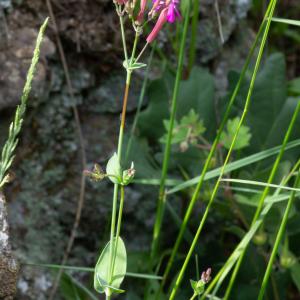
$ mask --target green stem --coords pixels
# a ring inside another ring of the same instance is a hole
[[[194,300],[197,296],[197,294],[195,292],[192,297],[191,296],[190,300]]]
[[[141,91],[139,98],[137,109],[133,123],[130,134],[130,137],[127,146],[125,158],[125,161],[127,161],[129,155],[131,150],[133,139],[135,133],[139,118],[143,103],[145,97],[146,89],[148,82],[151,64],[152,63],[153,55],[155,50],[155,46],[152,47],[150,55],[148,62],[146,71]]]
[[[295,197],[295,191],[293,191],[290,198],[289,199],[283,218],[278,231],[274,245],[272,251],[266,271],[264,276],[259,294],[258,300],[262,300],[263,299],[266,288],[272,269],[273,263],[277,254],[278,248],[283,236],[286,226],[291,208],[293,204]],[[298,102],[298,104],[293,116],[290,127],[292,128],[295,123],[299,113],[300,109],[300,102]],[[296,181],[294,187],[298,187],[299,180],[300,176],[300,170],[299,170]]]
[[[227,154],[226,158],[223,165],[219,176],[206,209],[200,223],[196,233],[192,244],[186,257],[183,265],[181,269],[178,277],[173,288],[169,299],[172,300],[174,299],[180,284],[183,278],[186,269],[198,240],[208,216],[208,214],[216,196],[219,188],[220,182],[224,174],[227,163],[228,163],[235,145],[240,129],[246,117],[251,100],[252,94],[258,71],[262,57],[264,48],[267,38],[270,26],[271,20],[274,11],[275,5],[272,3],[275,2],[276,4],[276,0],[270,3],[270,5],[273,5],[270,14],[270,18],[268,18],[267,24],[264,33],[256,62],[250,84],[244,108],[241,118]]]
[[[120,201],[119,211],[118,218],[117,229],[115,239],[114,252],[113,256],[112,269],[112,274],[114,273],[115,263],[117,253],[118,245],[118,240],[120,236],[120,232],[121,228],[122,218],[124,203],[124,186],[121,185],[120,187],[121,192]]]
[[[111,245],[110,250],[109,276],[109,283],[111,283],[113,272],[114,251],[114,244],[115,228],[116,224],[117,206],[118,193],[119,185],[114,183],[113,203],[111,227],[110,236],[110,241]],[[128,100],[128,96],[131,79],[131,71],[127,71],[127,75],[124,95],[121,122],[119,133],[118,144],[118,149],[117,153],[119,161],[121,162],[122,156],[122,150],[124,133],[126,114],[127,104]]]
[[[133,46],[131,58],[130,60],[130,64],[132,64],[135,58],[134,57],[136,52],[138,40],[139,38],[139,34],[136,32]]]
[[[194,0],[193,7],[193,13],[191,29],[191,39],[190,44],[189,59],[188,68],[189,72],[190,72],[195,62],[196,50],[196,43],[198,32],[199,12],[200,0]]]
[[[113,274],[113,270],[114,252],[115,254],[114,245],[114,239],[116,222],[117,206],[118,193],[119,185],[114,183],[113,201],[112,216],[111,220],[110,241],[111,245],[110,249],[110,253],[109,260],[110,258],[109,268],[108,273],[109,271],[109,283],[111,283],[112,278]],[[131,71],[127,69],[127,73],[126,80],[123,102],[122,114],[118,142],[118,148],[117,153],[120,164],[121,163],[122,155],[122,150],[124,134],[125,123],[127,106],[128,100],[128,96],[131,79]],[[124,21],[122,16],[119,12],[117,5],[116,6],[117,11],[119,14],[120,21],[122,40],[123,44],[124,54],[126,62],[128,61],[128,57],[127,50],[125,35],[124,26]]]
[[[118,219],[117,230],[116,234],[116,238],[118,239],[120,235],[121,224],[122,222],[122,218],[124,203],[125,195],[124,186],[121,186],[121,192],[120,203]]]
[[[163,276],[162,288],[166,282],[168,276],[176,256],[189,220],[195,204],[197,200],[204,181],[205,175],[210,165],[211,161],[214,156],[216,150],[219,143],[221,134],[225,126],[229,116],[237,95],[239,91],[254,52],[264,27],[264,22],[263,22],[255,39],[254,43],[251,48],[240,76],[239,80],[231,97],[222,121],[219,128],[217,135],[206,160],[199,180],[196,187],[186,212],[182,223],[180,229],[179,233],[174,246],[173,245],[172,253],[169,260]]]
[[[164,203],[163,201],[165,193],[165,185],[169,163],[171,149],[172,135],[174,125],[177,106],[178,95],[179,87],[182,75],[183,68],[184,62],[184,57],[186,42],[189,20],[189,4],[186,12],[183,33],[181,42],[179,58],[178,65],[172,99],[170,119],[170,123],[168,131],[167,141],[164,153],[163,165],[162,170],[160,184],[156,217],[155,225],[154,226],[153,239],[151,247],[151,261],[153,262],[154,257],[155,257],[158,245],[164,211]]]
[[[121,13],[120,12],[118,7],[116,3],[116,9],[119,16],[120,25],[121,29],[122,42],[123,46],[124,56],[126,63],[128,60],[128,58],[127,47],[125,34],[124,23],[124,19]]]

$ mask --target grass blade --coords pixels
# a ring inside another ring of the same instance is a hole
[[[171,150],[171,146],[173,129],[175,121],[177,106],[177,102],[180,83],[182,76],[186,43],[187,36],[189,24],[189,19],[190,5],[188,0],[188,2],[185,14],[185,18],[180,48],[179,54],[178,65],[173,93],[172,100],[170,118],[169,128],[168,129],[167,140],[164,152],[163,164],[161,176],[156,217],[153,234],[153,239],[151,247],[151,261],[155,257],[158,246],[159,239],[161,230],[161,226],[164,213],[165,184],[167,177]]]
[[[57,269],[61,269],[73,271],[85,272],[89,272],[93,273],[95,270],[94,268],[84,267],[71,266],[52,264],[45,264],[31,263],[27,263],[23,265],[32,266],[46,268]],[[136,273],[130,272],[126,272],[126,276],[130,277],[146,279],[153,280],[160,280],[163,278],[160,276],[150,274]]]
[[[250,83],[250,85],[245,103],[243,112],[229,149],[225,160],[220,172],[220,174],[216,184],[213,190],[212,194],[202,218],[199,225],[192,244],[191,245],[174,286],[173,286],[169,300],[174,300],[184,275],[186,269],[199,238],[207,218],[208,214],[216,196],[219,188],[220,182],[224,173],[227,163],[228,163],[235,145],[240,129],[246,117],[251,100],[254,86],[263,54],[265,46],[269,31],[271,20],[268,18],[268,20],[263,35],[261,44]],[[274,0],[269,4],[269,8],[265,16],[264,20],[273,15],[276,3],[276,0]],[[270,11],[270,14],[267,13]]]
[[[196,54],[196,46],[198,30],[199,17],[200,9],[200,1],[198,0],[194,0],[193,3],[193,12],[191,28],[191,37],[190,41],[189,58],[188,67],[189,73],[194,65]]]
[[[280,152],[277,157],[275,163],[274,163],[270,174],[268,180],[267,184],[272,184],[276,174],[279,167],[280,162],[284,154],[287,143],[291,135],[293,129],[298,117],[300,110],[300,102],[298,102],[298,103],[291,120],[285,135],[281,148]],[[226,292],[224,299],[225,300],[229,299],[229,297],[238,272],[244,257],[246,250],[245,248],[234,270],[227,289]],[[269,192],[270,187],[266,186],[259,201],[255,214],[252,221],[252,224],[257,220],[265,202],[265,200]],[[275,6],[276,4],[276,0],[274,0],[275,2]]]
[[[273,264],[277,254],[279,246],[283,237],[286,227],[289,215],[295,199],[296,194],[295,190],[292,192],[285,210],[284,215],[281,222],[276,238],[272,251],[269,261],[262,283],[258,298],[258,300],[263,300],[263,299],[268,282],[272,270]],[[299,186],[300,180],[300,168],[294,185],[295,188]]]
[[[274,22],[284,23],[289,25],[300,26],[300,22],[299,20],[295,20],[282,18],[277,18],[273,17],[272,20]]]
[[[256,153],[247,157],[228,164],[224,170],[224,174],[234,171],[249,165],[266,159],[279,153],[282,146],[277,146],[272,148]],[[197,184],[201,176],[196,176],[198,177],[193,178],[174,187],[166,193],[171,194],[185,189]],[[222,168],[216,168],[216,169],[209,171],[205,174],[204,180],[209,180],[218,177],[220,173]],[[287,143],[286,150],[292,149],[300,145],[300,139],[298,139]],[[170,185],[174,182],[170,181]]]
[[[250,236],[247,237],[248,232],[244,237],[242,241],[241,241],[227,261],[214,278],[201,298],[201,300],[204,300],[207,294],[209,294],[216,284],[218,289],[234,265],[237,260],[242,256],[244,252],[242,248],[248,245],[248,244],[252,238],[246,243],[245,238],[249,238]],[[268,213],[272,207],[274,203],[270,202],[265,207],[262,211],[256,222],[252,224],[249,230],[255,230],[254,235],[262,223],[264,218]],[[300,159],[290,173],[283,181],[281,184],[286,185],[287,183],[293,175],[295,171],[299,168],[300,164]],[[282,190],[279,189],[274,193],[274,197],[278,196]],[[215,289],[214,294],[215,294],[217,289]]]
[[[220,181],[224,182],[228,182],[245,184],[250,185],[262,186],[272,188],[279,188],[285,190],[293,191],[297,192],[298,190],[300,193],[300,189],[298,188],[294,188],[280,185],[268,183],[257,181],[248,180],[236,179],[232,179],[228,178],[230,179],[223,179]]]

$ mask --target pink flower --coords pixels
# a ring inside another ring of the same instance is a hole
[[[167,20],[170,23],[174,23],[176,20],[181,18],[181,16],[177,7],[179,4],[179,0],[170,0],[169,4],[166,6],[168,7]]]
[[[157,36],[159,32],[162,28],[164,24],[165,24],[167,20],[167,16],[168,10],[167,8],[164,8],[161,12],[157,21],[154,27],[151,32],[148,36],[146,40],[147,40],[147,43],[150,43],[154,41]]]
[[[167,5],[164,3],[167,3],[163,0],[152,0],[153,5],[152,10],[154,10],[154,11],[158,12]]]
[[[165,22],[174,23],[176,20],[181,18],[177,5],[178,7],[180,0],[153,0],[153,5],[151,11],[149,12],[149,16],[154,17],[159,11],[160,13],[159,17],[152,31],[147,38],[147,42],[150,43],[156,38],[159,32],[162,28]]]
[[[147,2],[147,0],[141,0],[140,5],[140,10],[137,17],[137,23],[141,24],[143,21],[145,11]]]

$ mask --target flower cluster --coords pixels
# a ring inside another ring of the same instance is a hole
[[[147,38],[147,43],[150,43],[154,41],[165,23],[174,23],[178,19],[182,19],[178,7],[180,3],[180,0],[152,0],[152,6],[148,14],[148,19],[154,19],[158,17],[155,25],[150,33]],[[145,17],[147,5],[147,0],[140,0],[140,4],[139,11],[134,19],[136,24],[139,26],[142,26]],[[132,16],[136,4],[136,0],[131,1],[129,0],[115,0],[118,5],[125,5],[125,10],[128,14]]]
[[[150,18],[154,18],[155,16],[159,14],[158,20],[157,21],[153,29],[147,38],[147,42],[150,43],[154,41],[158,34],[161,29],[166,22],[173,23],[177,20],[175,19],[179,19],[181,18],[178,7],[179,3],[179,0],[153,0],[153,4],[152,8],[148,14]]]

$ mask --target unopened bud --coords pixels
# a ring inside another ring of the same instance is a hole
[[[201,279],[205,284],[208,283],[211,279],[211,268],[208,268],[206,271],[202,272]]]
[[[134,168],[134,164],[132,161],[131,167],[128,169],[124,171],[123,172],[123,176],[122,185],[126,185],[130,184],[133,180],[135,175],[136,170]]]

